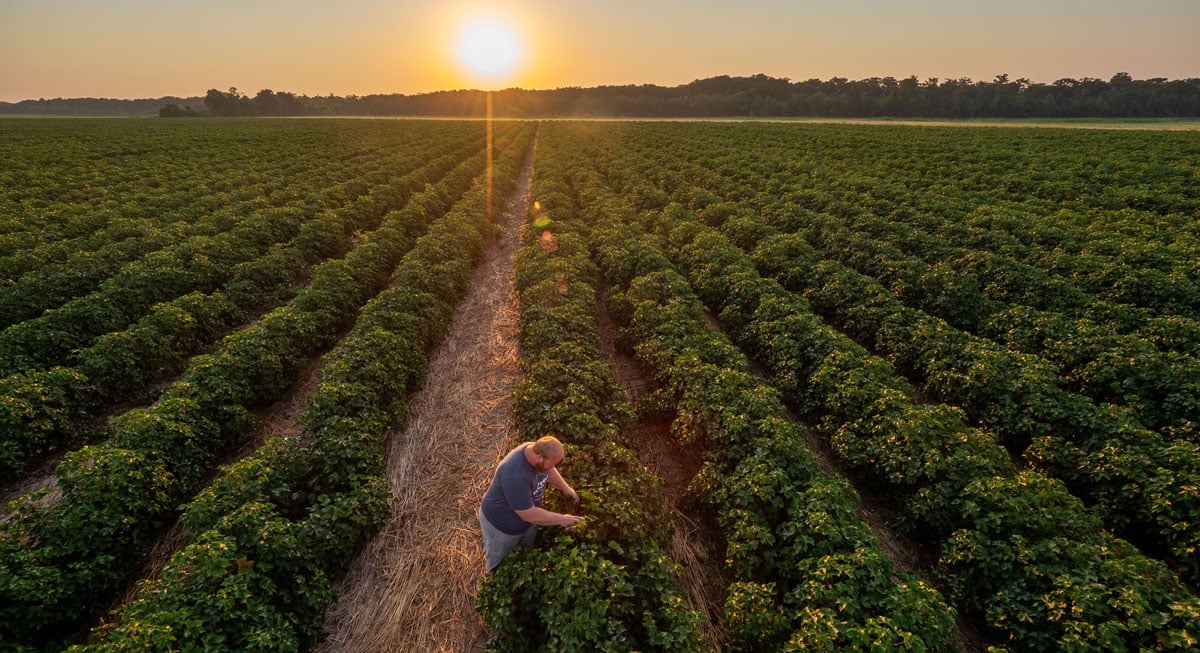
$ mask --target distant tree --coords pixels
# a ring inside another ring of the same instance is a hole
[[[285,92],[276,93],[270,89],[263,89],[249,102],[252,115],[271,116],[286,116],[303,115],[307,112],[305,106],[293,93]]]
[[[168,103],[159,109],[158,116],[161,118],[180,118],[197,117],[201,115],[190,106],[181,106],[175,103]]]
[[[231,88],[229,92],[222,92],[216,89],[209,89],[204,99],[204,103],[210,115],[217,117],[231,117],[241,115],[240,95],[238,93],[236,88]]]

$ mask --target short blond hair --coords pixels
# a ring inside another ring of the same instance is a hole
[[[546,435],[534,442],[531,448],[534,453],[544,458],[559,458],[564,456],[564,448],[561,442],[555,437],[550,435]]]

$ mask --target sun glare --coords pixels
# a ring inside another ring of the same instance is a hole
[[[456,43],[456,50],[461,61],[470,72],[489,81],[493,81],[510,73],[519,61],[521,53],[515,33],[510,26],[500,19],[488,17],[476,19],[465,26],[459,34]]]

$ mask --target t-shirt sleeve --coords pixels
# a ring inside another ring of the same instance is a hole
[[[516,511],[526,510],[534,506],[532,494],[527,481],[517,474],[509,474],[500,479],[500,487],[510,508]]]

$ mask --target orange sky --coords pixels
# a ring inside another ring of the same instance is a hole
[[[1001,3],[960,0],[867,1],[863,0],[613,1],[549,0],[484,2],[381,0],[197,0],[186,2],[131,0],[0,0],[0,101],[62,97],[148,98],[203,95],[206,89],[235,87],[251,95],[264,88],[310,95],[426,92],[450,88],[547,88],[635,83],[675,85],[710,76],[764,74],[798,80],[813,78],[920,77],[990,79],[1001,73],[1048,83],[1064,77],[1108,77],[1125,71],[1137,78],[1200,78],[1200,0],[1009,0]],[[471,18],[485,12],[501,17],[516,32],[522,57],[512,74],[498,80],[471,76],[454,51],[456,35]]]

